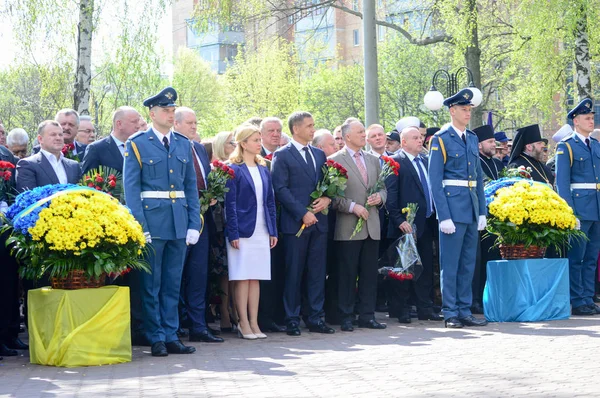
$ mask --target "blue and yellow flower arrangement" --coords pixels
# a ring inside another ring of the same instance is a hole
[[[99,278],[104,275],[119,275],[131,269],[148,270],[148,266],[142,259],[143,252],[146,248],[142,227],[134,218],[130,211],[116,199],[105,193],[90,188],[69,184],[57,184],[40,187],[24,192],[17,196],[15,202],[7,211],[5,229],[13,229],[7,243],[21,264],[19,271],[22,277],[35,280],[45,274],[51,277],[66,277],[70,271],[81,270],[89,278]]]

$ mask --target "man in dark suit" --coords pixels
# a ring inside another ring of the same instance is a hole
[[[415,294],[419,320],[431,320],[440,321],[444,318],[433,311],[432,293],[433,283],[433,238],[437,227],[429,181],[427,177],[427,159],[422,158],[421,152],[423,143],[423,138],[418,127],[408,127],[401,131],[402,149],[392,158],[400,164],[399,176],[391,175],[386,182],[388,197],[386,204],[389,214],[390,220],[387,233],[387,247],[394,243],[401,235],[414,233],[413,226],[408,223],[402,211],[410,203],[415,203],[419,206],[413,223],[416,228],[417,248],[423,267],[423,271],[418,279],[412,282]],[[407,306],[411,282],[405,281],[390,280],[386,284],[390,317],[397,317],[400,323],[410,323],[410,315]]]
[[[274,154],[271,168],[276,199],[281,203],[281,226],[286,254],[286,277],[284,291],[284,305],[286,313],[287,334],[291,336],[301,336],[299,322],[300,318],[302,275],[306,273],[307,320],[310,332],[334,333],[334,329],[330,328],[322,321],[323,312],[326,265],[327,227],[327,217],[320,212],[331,204],[331,199],[323,196],[313,201],[311,210],[307,210],[311,200],[310,196],[322,178],[322,167],[326,160],[324,152],[307,144],[313,139],[315,130],[313,117],[307,112],[294,112],[288,119],[289,128],[292,135],[292,141]],[[300,237],[294,236],[303,225],[305,227]]]
[[[15,258],[10,253],[10,247],[6,247],[6,241],[10,235],[8,231],[0,235],[0,342],[0,359],[4,356],[18,356],[17,349],[21,350],[29,348],[18,337],[20,326],[19,301],[19,288],[18,265]],[[0,146],[0,161],[5,161],[16,165],[18,159],[5,147]],[[4,213],[8,207],[10,200],[10,196],[6,195],[0,198],[0,212]],[[14,188],[14,169],[10,183],[11,188]],[[3,224],[0,220],[0,226]]]
[[[190,342],[224,342],[222,338],[214,336],[206,321],[206,295],[208,283],[209,241],[209,230],[212,219],[209,209],[205,214],[205,225],[196,244],[188,246],[183,274],[182,293],[190,323]],[[200,197],[202,192],[207,186],[207,178],[210,172],[210,161],[203,145],[199,143],[199,136],[197,132],[197,120],[195,112],[191,108],[180,107],[175,111],[174,130],[186,136],[192,143],[192,159],[196,176],[197,187]]]
[[[261,152],[261,156],[265,157],[266,156],[271,154],[278,149],[282,134],[282,122],[279,118],[275,117],[267,117],[261,121],[260,125],[262,146]]]
[[[65,158],[61,151],[64,145],[63,130],[58,122],[48,120],[41,123],[38,128],[38,140],[40,143],[40,152],[27,158],[22,159],[17,163],[16,174],[16,186],[18,192],[50,184],[62,184],[71,183],[75,184],[79,182],[81,178],[81,171],[79,163],[73,160]]]
[[[334,237],[338,250],[338,307],[342,318],[341,331],[353,332],[354,310],[358,277],[358,326],[373,329],[385,329],[387,325],[378,323],[374,317],[377,289],[377,261],[379,242],[381,236],[378,206],[382,205],[386,199],[386,187],[370,195],[370,190],[374,187],[381,171],[380,159],[361,150],[366,145],[366,135],[364,126],[356,119],[347,119],[342,126],[342,133],[346,146],[329,158],[338,163],[348,170],[348,179],[344,197],[335,197],[333,206],[337,213]],[[360,217],[365,221],[362,229],[353,238],[352,234]]]
[[[137,132],[140,116],[138,112],[132,107],[127,106],[123,106],[116,109],[113,113],[112,119],[113,129],[109,136],[94,142],[87,146],[83,160],[82,167],[83,174],[90,170],[103,166],[112,168],[122,173],[123,166],[125,143],[130,136]]]
[[[63,130],[64,138],[64,145],[72,143],[74,144],[73,154],[78,161],[82,161],[85,153],[86,145],[80,143],[75,140],[80,122],[79,115],[74,109],[62,109],[56,114],[55,119],[59,124]],[[32,154],[37,154],[40,150],[39,141],[32,149]]]

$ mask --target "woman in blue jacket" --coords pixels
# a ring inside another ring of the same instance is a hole
[[[259,328],[257,320],[260,293],[259,280],[270,280],[270,249],[277,245],[276,212],[274,194],[270,175],[264,159],[260,156],[261,147],[261,137],[259,129],[254,126],[245,124],[237,128],[235,138],[238,145],[230,157],[231,166],[235,173],[235,177],[227,182],[228,191],[225,198],[226,234],[228,242],[227,248],[229,275],[230,281],[235,281],[234,288],[235,303],[239,318],[238,335],[246,339],[266,338]]]

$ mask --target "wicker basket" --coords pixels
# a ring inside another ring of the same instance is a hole
[[[540,247],[532,245],[526,248],[522,243],[518,245],[500,245],[499,247],[502,259],[509,260],[526,259],[539,258],[543,258],[546,251],[546,247]]]
[[[51,280],[52,288],[56,289],[73,290],[89,288],[96,288],[104,286],[106,278],[104,274],[96,279],[94,278],[90,279],[86,276],[84,271],[80,270],[73,270],[75,271],[70,271],[66,277],[59,278],[57,277],[52,277]]]

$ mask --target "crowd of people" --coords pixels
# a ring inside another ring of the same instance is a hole
[[[500,258],[491,237],[484,234],[487,210],[483,192],[484,182],[500,178],[504,168],[522,165],[532,169],[532,179],[557,187],[559,193],[572,206],[590,240],[573,246],[569,253],[573,314],[596,315],[600,310],[595,304],[595,274],[600,238],[596,162],[600,162],[600,144],[592,136],[594,125],[588,99],[568,114],[576,130],[562,129],[554,137],[559,144],[556,156],[548,160],[548,146],[537,124],[517,129],[514,140],[486,125],[469,130],[472,92],[466,88],[445,100],[452,121],[441,128],[427,127],[415,117],[404,117],[388,134],[380,124],[365,125],[351,117],[332,130],[316,129],[312,114],[302,111],[288,115],[289,135],[283,134],[284,124],[278,117],[254,117],[234,129],[202,141],[193,109],[176,105],[177,93],[171,86],[144,101],[152,123],[148,124],[133,107],[123,106],[114,110],[110,135],[97,139],[91,118],[68,108],[59,111],[54,119],[40,122],[35,143],[29,145],[27,132],[16,127],[7,134],[0,123],[0,159],[16,164],[14,185],[17,192],[49,184],[78,183],[83,173],[105,165],[123,174],[124,200],[142,227],[151,249],[145,255],[152,272],[130,272],[116,282],[130,287],[132,345],[150,346],[153,357],[195,352],[196,348],[181,341],[221,343],[229,332],[247,340],[264,339],[272,332],[301,337],[303,324],[311,333],[335,334],[334,324],[344,333],[358,328],[385,329],[387,325],[376,320],[375,312],[388,312],[389,319],[408,324],[414,319],[444,323],[446,327],[485,326],[486,320],[473,316],[482,312],[486,262]],[[28,347],[20,339],[20,300],[28,290],[47,285],[48,279],[19,281],[16,262],[5,245],[6,233],[0,245],[3,277],[0,283],[0,355],[11,356]],[[416,280],[385,279],[378,271],[383,255],[404,234],[414,234],[423,270]],[[213,200],[209,209],[201,218],[199,200],[208,185],[213,161],[226,162],[233,172],[223,204]],[[344,197],[311,196],[323,175],[323,166],[329,158],[349,171]],[[397,175],[391,175],[380,190],[372,192],[383,166],[383,156],[389,156],[401,165]],[[419,206],[413,223],[408,222],[404,210],[412,202]],[[364,219],[364,228],[352,237],[358,219]],[[208,327],[217,316],[220,328]],[[5,196],[2,209],[11,203]]]

